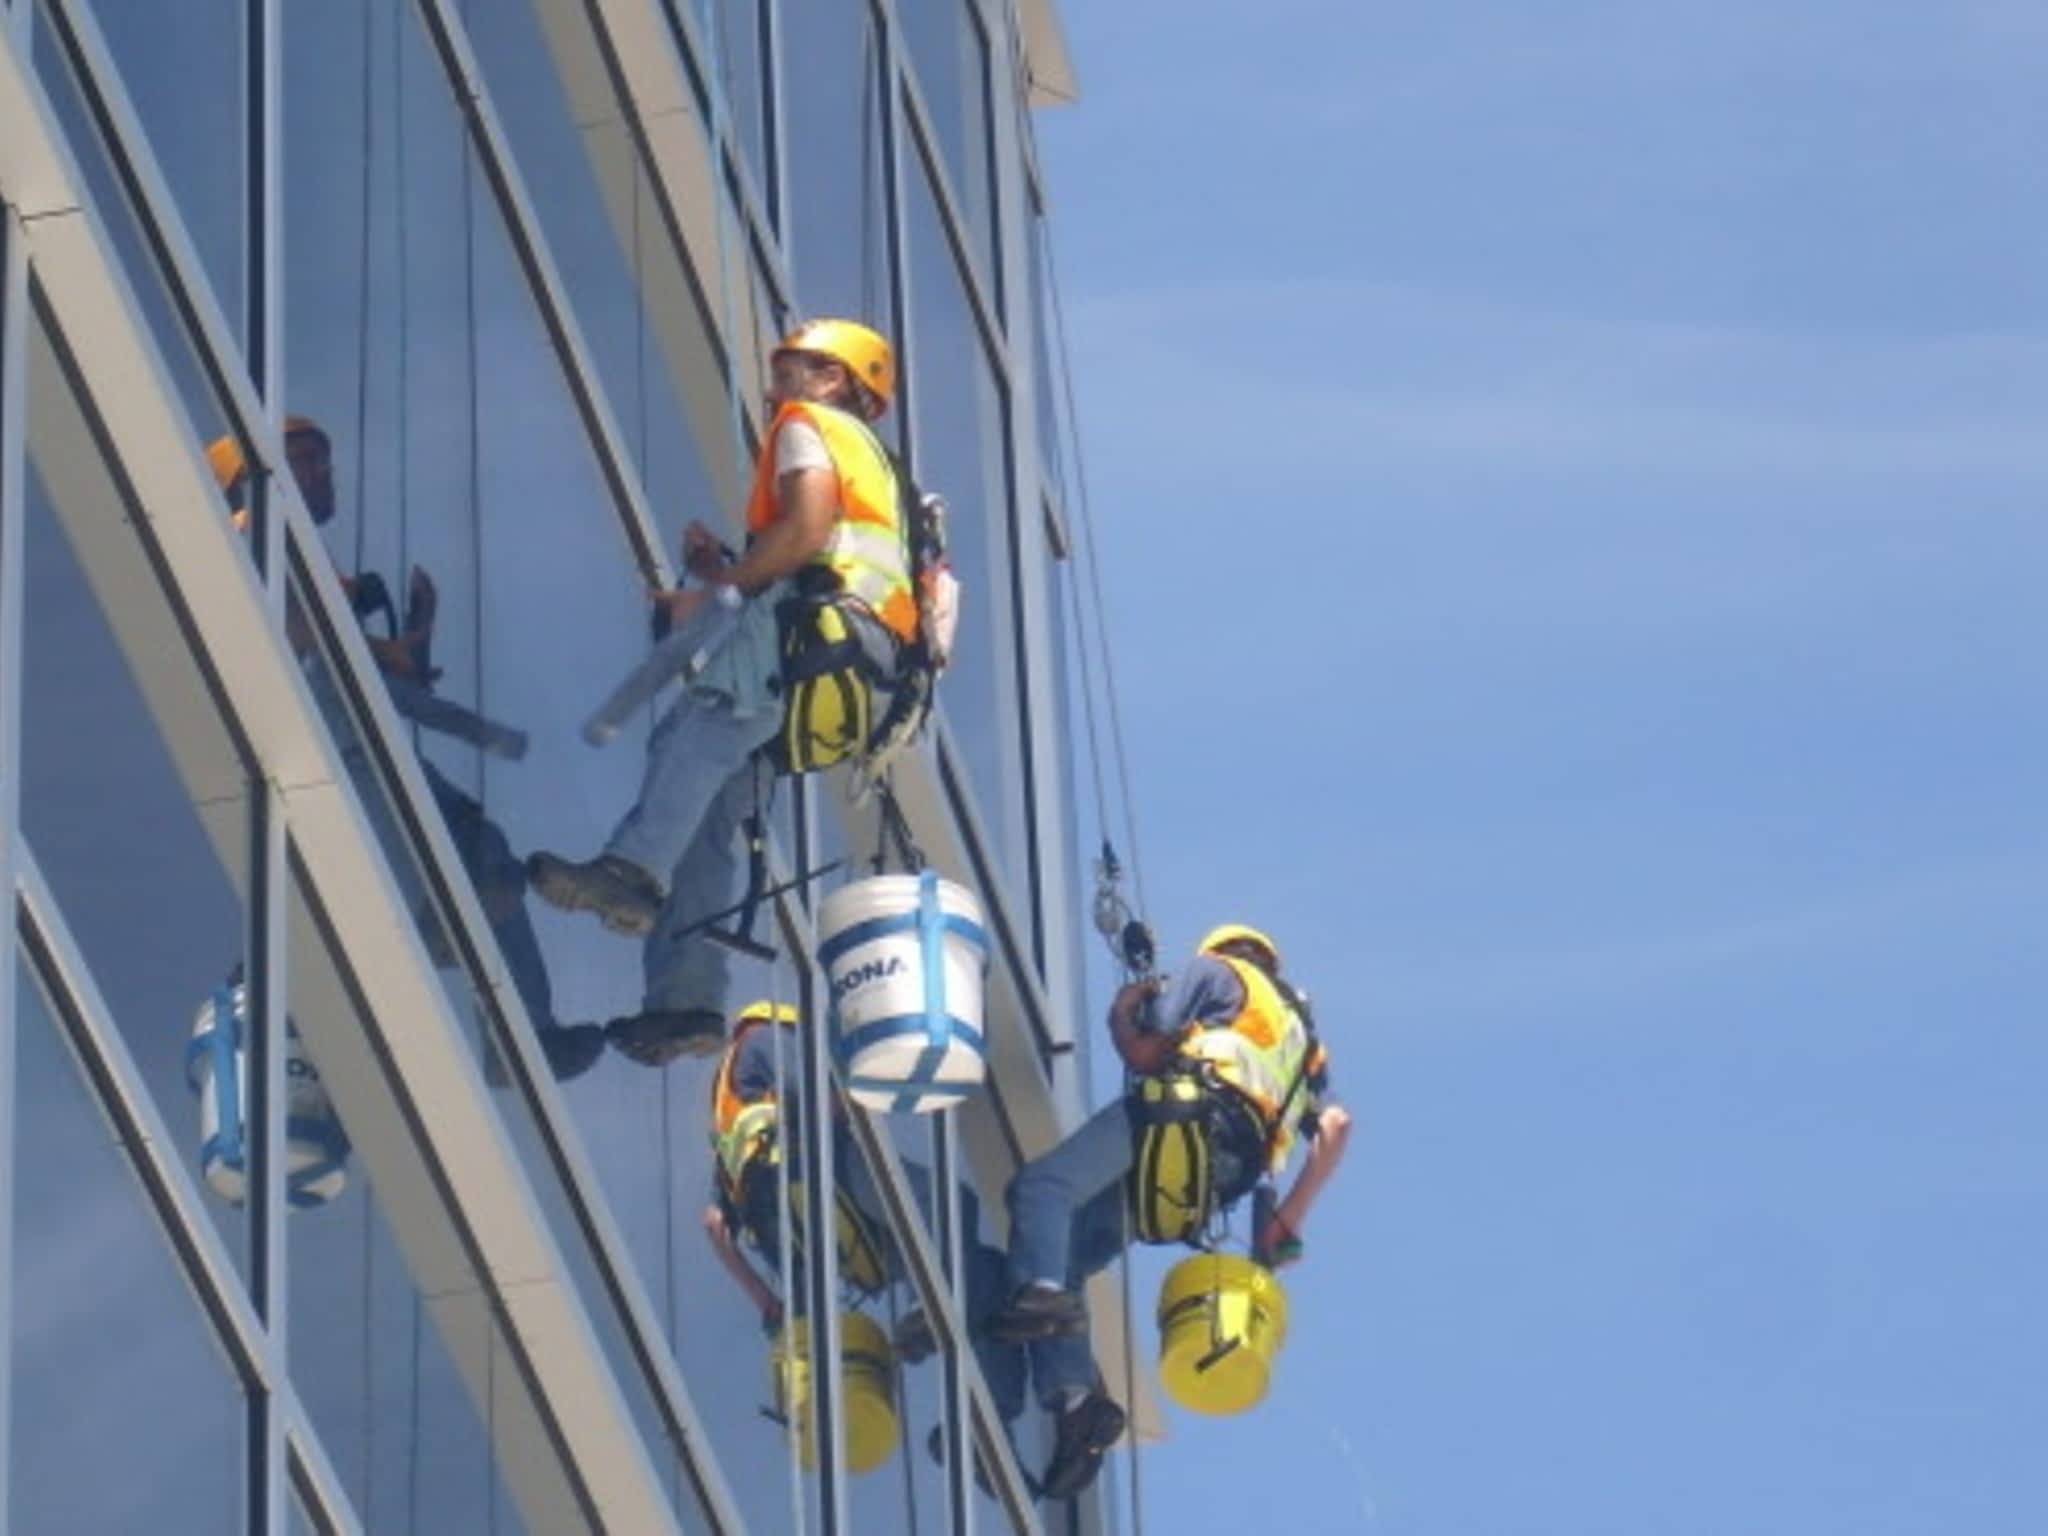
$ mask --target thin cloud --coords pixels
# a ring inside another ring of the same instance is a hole
[[[1228,357],[1235,431],[1209,450],[1285,473],[1272,444],[1305,432],[1345,447],[1363,467],[1432,464],[1556,474],[1593,471],[1790,476],[1881,475],[2048,478],[2048,337],[2021,332],[1886,336],[1803,334],[1599,317],[1524,308],[1394,285],[1242,282],[1098,295],[1075,305],[1077,364],[1108,408],[1095,413],[1119,459],[1156,463],[1148,432],[1179,432],[1176,420],[1116,408],[1145,379],[1203,376]],[[1333,356],[1333,327],[1349,340]]]
[[[1689,977],[1723,974],[1773,956],[1853,945],[1862,948],[1899,935],[1920,935],[1957,913],[2038,910],[2047,887],[2038,856],[2017,854],[1966,859],[1912,869],[1883,881],[1865,881],[1817,900],[1678,931],[1596,937],[1579,944],[1504,948],[1463,947],[1437,961],[1397,955],[1375,965],[1374,1014],[1395,1021],[1456,1014],[1516,1015],[1571,1005],[1607,1002],[1634,992],[1664,989]]]

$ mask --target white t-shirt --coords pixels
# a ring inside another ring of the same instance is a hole
[[[776,442],[776,474],[778,479],[793,472],[810,469],[833,469],[833,464],[821,434],[807,421],[798,419],[787,422],[779,431]]]

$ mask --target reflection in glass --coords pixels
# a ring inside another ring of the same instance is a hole
[[[179,1510],[180,1530],[228,1531],[242,1528],[244,1399],[134,1172],[125,1160],[23,956],[18,957],[16,1094],[8,1148],[15,1170],[11,1328],[11,1484],[6,1526],[17,1533],[156,1530],[164,1509]],[[109,1475],[109,1453],[118,1455],[117,1475]]]
[[[85,104],[56,38],[55,26],[43,17],[33,29],[37,76],[53,109],[94,210],[97,228],[106,238],[164,366],[177,401],[191,423],[194,448],[224,432],[229,417],[173,298],[170,281],[155,259]],[[223,146],[228,156],[208,171],[204,206],[219,216],[207,228],[231,238],[228,255],[240,260],[240,204],[234,200],[239,183],[239,143],[231,140]],[[201,262],[187,273],[197,290],[212,289],[217,311],[232,325],[243,318],[236,289],[220,286],[220,271]],[[134,31],[168,26],[159,7],[123,7],[135,13]],[[212,184],[211,177],[224,168],[229,175],[226,190]],[[174,219],[184,206],[190,234],[191,206],[187,204],[167,207]],[[233,89],[218,94],[221,103],[234,99]],[[216,239],[208,248],[218,254],[223,248]]]
[[[972,0],[921,0],[899,8],[918,82],[937,140],[937,150],[965,228],[969,253],[984,275],[997,273],[989,95],[989,47]]]
[[[782,50],[784,138],[792,208],[788,236],[799,311],[804,317],[837,316],[859,318],[892,336],[896,327],[890,312],[882,70],[874,21],[866,3],[804,7],[799,36],[786,39]]]
[[[963,588],[961,622],[955,657],[939,694],[955,745],[962,753],[983,825],[998,843],[991,852],[1003,867],[1012,901],[1021,893],[1024,863],[1019,837],[1015,655],[1005,622],[1009,611],[1010,527],[1001,393],[923,175],[913,167],[907,213],[911,260],[911,294],[917,350],[909,371],[915,466],[920,485],[947,498],[952,559]]]
[[[767,141],[765,74],[761,30],[765,0],[717,0],[712,9],[710,43],[713,53],[713,72],[720,82],[736,138],[735,149],[750,171],[752,182],[764,204],[770,179],[766,156]]]
[[[237,980],[244,955],[249,847],[248,773],[132,522],[112,514],[121,498],[71,396],[40,352],[30,378],[31,474],[24,531],[25,621],[21,808],[22,828],[155,1102],[168,1124],[191,1131],[180,1142],[188,1169],[203,1182],[198,1104],[187,1086],[187,1047],[219,993]],[[246,1215],[235,1205],[209,1199],[208,1208],[238,1266],[247,1264]]]
[[[295,1390],[367,1530],[479,1530],[478,1510],[489,1511],[485,1531],[510,1533],[524,1529],[493,1457],[490,1427],[476,1407],[494,1372],[516,1370],[488,1319],[488,1303],[479,1293],[423,1295],[413,1275],[416,1257],[404,1251],[387,1219],[384,1200],[359,1156],[339,1197],[317,1210],[298,1212],[289,1223],[289,1349]],[[352,1030],[373,1036],[295,878],[288,901],[290,1016],[313,1040],[345,1015]],[[460,1328],[470,1356],[460,1371],[449,1353],[449,1330]]]
[[[92,0],[98,28],[155,161],[222,310],[239,340],[247,334],[242,282],[246,240],[243,138],[247,122],[244,83],[244,0],[180,0],[176,7],[127,0]],[[56,26],[46,13],[35,30],[40,34]]]

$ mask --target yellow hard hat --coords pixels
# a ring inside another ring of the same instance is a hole
[[[1251,943],[1263,949],[1271,958],[1273,968],[1277,973],[1282,967],[1282,955],[1277,945],[1266,933],[1246,925],[1226,923],[1213,929],[1203,937],[1198,946],[1199,953],[1208,954],[1233,941]]]
[[[775,1003],[765,998],[749,1004],[736,1015],[734,1023],[738,1024],[756,1021],[771,1021],[793,1027],[800,1023],[800,1013],[795,1005],[786,1003]]]
[[[777,352],[802,351],[827,356],[843,364],[854,378],[887,406],[892,402],[896,380],[894,354],[887,340],[874,330],[857,322],[835,319],[808,321],[789,334],[777,348]]]
[[[229,490],[246,470],[246,459],[239,440],[230,434],[211,441],[206,450],[207,460],[219,487],[224,491]],[[302,433],[312,433],[325,440],[326,432],[312,418],[292,414],[285,419],[286,436]]]

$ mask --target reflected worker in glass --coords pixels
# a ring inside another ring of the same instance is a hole
[[[800,1262],[802,1195],[800,1138],[803,1118],[797,1075],[797,1009],[763,1000],[742,1009],[713,1078],[710,1103],[714,1172],[713,1198],[703,1217],[706,1234],[723,1266],[760,1314],[764,1331],[775,1334],[785,1322],[780,1286],[785,1180],[794,1236],[792,1263]],[[867,1164],[839,1116],[834,1114],[835,1232],[841,1287],[867,1302],[907,1279],[882,1198]],[[995,1340],[986,1325],[1007,1295],[1005,1255],[980,1239],[979,1200],[964,1183],[960,1188],[965,1325],[999,1416],[1010,1425],[1024,1408],[1026,1363],[1021,1346]],[[936,1349],[936,1339],[921,1307],[914,1307],[900,1319],[891,1342],[899,1362],[916,1365]],[[925,1168],[906,1164],[903,1170],[920,1211],[931,1210],[931,1183]],[[942,1428],[934,1425],[926,1446],[935,1458],[942,1455]],[[757,1253],[769,1275],[765,1279],[741,1251],[743,1242]],[[800,1304],[804,1289],[798,1275],[795,1294]]]
[[[534,888],[564,910],[592,912],[613,931],[645,938],[643,1009],[608,1025],[611,1042],[631,1059],[652,1067],[719,1050],[725,1036],[726,956],[704,925],[731,903],[737,865],[736,836],[758,793],[756,774],[768,771],[761,755],[784,725],[782,630],[805,604],[826,605],[839,617],[864,677],[894,678],[899,650],[918,633],[918,611],[894,465],[868,425],[888,410],[895,384],[894,354],[882,336],[854,322],[822,319],[797,329],[771,355],[771,422],[761,447],[746,513],[748,549],[736,560],[707,526],[692,521],[683,539],[683,565],[698,585],[650,594],[672,632],[687,639],[695,657],[678,694],[651,734],[642,789],[598,856],[583,862],[540,851],[528,861]]]
[[[990,1322],[996,1338],[1027,1345],[1039,1402],[1056,1416],[1056,1445],[1041,1481],[1047,1498],[1071,1497],[1092,1483],[1104,1453],[1123,1434],[1125,1413],[1103,1388],[1090,1346],[1082,1281],[1116,1261],[1131,1241],[1207,1243],[1219,1217],[1256,1188],[1252,1257],[1271,1269],[1299,1258],[1306,1215],[1342,1159],[1350,1118],[1340,1105],[1324,1103],[1329,1070],[1302,996],[1283,979],[1279,946],[1259,930],[1231,923],[1212,930],[1176,977],[1139,980],[1120,989],[1108,1016],[1114,1045],[1132,1075],[1130,1092],[1102,1108],[1061,1143],[1016,1171],[1006,1194],[1011,1220],[1008,1266],[1009,1302]],[[1283,1200],[1271,1199],[1270,1181],[1284,1169],[1299,1133],[1309,1137],[1308,1161]],[[1164,1155],[1182,1153],[1173,1173],[1162,1173]],[[1199,1138],[1192,1157],[1184,1130]]]
[[[501,828],[486,815],[483,807],[422,755],[419,764],[485,913],[554,1075],[561,1080],[586,1072],[603,1052],[603,1032],[594,1024],[564,1025],[556,1020],[545,961],[525,903],[526,871]],[[401,716],[509,757],[523,754],[525,737],[431,693],[438,671],[430,662],[438,595],[424,567],[411,571],[403,623],[394,619],[386,586],[375,571],[340,578],[360,618],[385,613],[389,634],[364,636]],[[302,499],[316,525],[328,524],[337,510],[331,444],[325,430],[307,416],[291,416],[286,421],[285,453]],[[246,530],[246,462],[239,442],[224,436],[207,447],[208,462],[233,511],[236,527]],[[302,617],[294,610],[287,620],[294,651],[305,657],[313,647]],[[427,919],[427,940],[438,964],[453,965],[437,922]],[[364,785],[364,800],[374,810],[379,799],[375,787]],[[356,754],[344,753],[354,770],[363,768]]]

